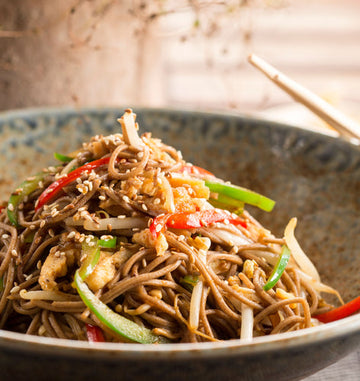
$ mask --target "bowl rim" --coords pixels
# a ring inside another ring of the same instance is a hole
[[[116,358],[135,359],[139,358],[151,360],[155,358],[159,360],[199,359],[213,357],[217,358],[232,355],[252,355],[256,353],[266,353],[271,352],[275,353],[280,350],[287,350],[303,348],[313,344],[324,344],[335,339],[341,339],[354,334],[360,334],[360,315],[353,315],[338,321],[333,322],[297,331],[278,334],[275,338],[271,336],[256,337],[249,341],[238,339],[215,342],[191,343],[149,344],[125,343],[93,343],[82,341],[34,336],[8,331],[0,330],[0,348],[36,353],[56,354],[66,356],[89,356],[97,358],[116,356]]]
[[[271,352],[286,348],[290,349],[305,347],[313,343],[325,343],[330,340],[344,338],[353,334],[360,334],[360,314],[330,323],[297,331],[279,334],[275,337],[271,336],[256,337],[249,341],[237,339],[219,342],[189,343],[172,343],[164,345],[127,343],[91,343],[84,341],[79,341],[55,338],[49,338],[23,334],[0,329],[0,348],[36,353],[53,353],[66,356],[83,356],[84,354],[99,358],[115,355],[119,358],[134,359],[139,358],[152,359],[156,356],[158,360],[201,358],[215,357],[233,355],[244,355]],[[195,110],[180,108],[157,108],[137,106],[132,107],[137,114],[144,112],[156,112],[170,114],[177,114],[194,115],[208,117],[226,117],[237,118],[280,128],[292,128],[308,135],[320,135],[321,139],[347,145],[354,149],[359,147],[349,142],[323,133],[296,126],[241,113],[224,111]],[[34,107],[0,111],[0,122],[20,118],[29,118],[43,115],[47,116],[75,114],[80,116],[90,113],[102,112],[120,113],[125,107],[109,106],[81,107],[62,106],[58,107]]]

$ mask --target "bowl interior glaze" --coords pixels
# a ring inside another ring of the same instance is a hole
[[[297,128],[266,121],[237,116],[186,111],[147,109],[136,109],[141,132],[150,131],[165,142],[181,150],[186,160],[208,169],[220,177],[262,193],[276,200],[277,204],[272,213],[266,213],[253,208],[248,208],[265,226],[281,236],[289,219],[295,215],[298,219],[297,236],[303,248],[310,256],[320,271],[323,280],[339,290],[346,301],[360,294],[360,283],[358,279],[360,268],[360,257],[357,252],[360,241],[360,149],[341,140]],[[55,162],[53,152],[67,153],[76,149],[93,135],[100,134],[105,135],[121,131],[116,119],[121,115],[122,109],[103,108],[99,109],[58,109],[24,110],[2,113],[0,119],[0,199],[5,200],[18,183],[28,176]],[[355,347],[354,338],[360,331],[360,317],[351,317],[354,331],[341,323],[333,325],[333,329],[322,328],[320,337],[314,334],[296,334],[288,345],[285,339],[278,347],[268,344],[283,354],[285,360],[288,346],[292,348],[292,358],[305,357],[309,349],[326,342],[334,346],[330,356],[312,362],[311,369],[291,372],[292,380],[311,373],[344,355]],[[260,349],[254,351],[254,343],[246,347],[236,341],[219,347],[227,350],[217,354],[224,360],[219,368],[223,369],[235,355],[248,359],[248,364],[260,360],[256,356],[267,354],[264,370],[258,374],[257,379],[281,377],[264,343],[259,343]],[[70,348],[68,343],[59,344],[45,340],[45,344],[35,344],[24,340],[22,352],[29,361],[29,352],[60,354],[66,359],[74,354],[86,362],[85,355],[94,352],[86,343],[75,344]],[[130,355],[132,363],[137,364],[138,348],[129,350],[135,345],[128,346],[129,352],[122,345],[103,348],[102,356],[91,354],[89,358],[98,358],[98,368],[116,357],[114,352],[123,358]],[[0,332],[0,345],[10,363],[21,346],[21,336]],[[180,368],[183,360],[189,362],[188,347],[172,345],[173,357]],[[201,358],[210,359],[217,350],[208,345],[200,348]],[[200,379],[209,379],[209,370],[196,368]],[[144,371],[150,381],[157,373],[149,372],[150,365]],[[154,351],[149,349],[147,361],[151,360]],[[68,363],[62,362],[64,372]],[[170,364],[167,353],[163,357]],[[296,342],[304,335],[308,338]],[[338,340],[342,341],[342,354]],[[194,377],[194,372],[185,374]],[[85,374],[80,372],[78,378]]]

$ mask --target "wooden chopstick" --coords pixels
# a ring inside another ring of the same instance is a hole
[[[341,112],[324,100],[309,90],[282,73],[261,58],[253,54],[248,57],[249,62],[263,73],[279,87],[285,91],[297,101],[301,103],[312,111],[336,130],[342,136],[349,140],[356,142],[354,139],[360,140],[360,125]]]

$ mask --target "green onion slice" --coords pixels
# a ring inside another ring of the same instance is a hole
[[[291,253],[289,249],[286,245],[284,245],[281,252],[280,256],[275,266],[266,283],[263,287],[264,291],[268,291],[274,287],[281,277],[287,265],[290,258]]]
[[[54,153],[54,157],[57,161],[58,160],[62,162],[69,162],[73,160],[73,158],[56,152]]]

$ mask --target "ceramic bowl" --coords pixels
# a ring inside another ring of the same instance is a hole
[[[360,149],[339,139],[288,126],[239,116],[170,110],[135,109],[142,131],[152,131],[153,135],[180,149],[187,160],[209,169],[220,177],[253,189],[278,201],[273,213],[250,210],[265,225],[280,236],[290,217],[298,216],[297,236],[303,247],[316,264],[324,281],[339,289],[346,301],[360,294],[360,256],[358,252],[360,232]],[[94,344],[28,336],[0,330],[0,360],[1,378],[14,380],[31,378],[39,380],[75,379],[88,381],[93,379],[142,380],[195,380],[199,381],[246,380],[297,380],[333,363],[357,348],[360,342],[360,314],[339,321],[318,327],[273,337],[257,338],[248,344],[238,340],[216,343],[153,345],[125,344]],[[53,151],[65,153],[75,149],[91,136],[97,134],[109,134],[120,130],[115,118],[122,114],[122,109],[48,109],[7,112],[0,114],[0,198],[4,200],[20,180],[54,162]]]

